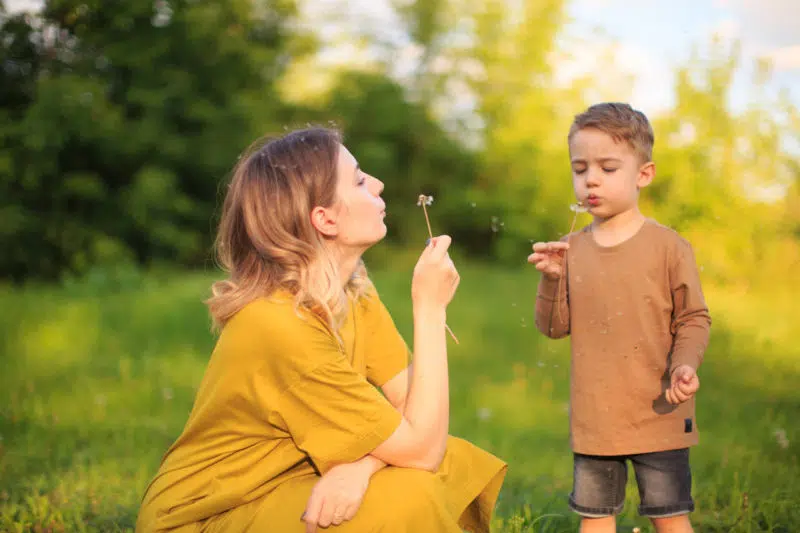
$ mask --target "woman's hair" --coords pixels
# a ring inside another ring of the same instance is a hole
[[[275,290],[284,289],[294,295],[296,305],[307,309],[319,316],[336,335],[346,314],[349,298],[359,298],[372,287],[362,261],[343,289],[337,264],[324,238],[311,223],[311,211],[315,206],[332,207],[337,201],[337,165],[341,136],[337,131],[324,128],[311,128],[292,132],[276,139],[257,142],[244,153],[234,169],[224,202],[215,243],[217,262],[229,274],[228,279],[217,282],[212,286],[212,296],[207,301],[214,329],[220,330],[232,316],[255,299],[272,294]]]

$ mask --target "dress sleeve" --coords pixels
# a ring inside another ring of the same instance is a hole
[[[401,422],[401,416],[368,380],[353,368],[333,335],[325,328],[310,321],[304,324],[300,321],[282,327],[280,335],[275,338],[269,351],[271,356],[265,363],[256,379],[255,388],[262,390],[258,395],[264,398],[264,410],[279,419],[299,449],[308,455],[320,473],[324,473],[337,464],[356,461],[369,453],[391,436]]]
[[[380,388],[388,381],[410,365],[411,354],[407,344],[398,330],[388,310],[376,293],[365,300],[364,319],[365,325],[368,329],[365,349],[367,381]]]

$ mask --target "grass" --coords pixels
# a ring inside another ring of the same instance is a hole
[[[0,532],[132,531],[141,495],[165,450],[181,430],[213,344],[203,304],[212,277],[202,274],[153,275],[114,287],[98,282],[69,286],[0,290]],[[511,467],[497,508],[496,532],[575,532],[577,521],[565,506],[571,483],[571,457],[568,445],[566,406],[568,399],[568,341],[545,340],[533,326],[532,305],[537,277],[531,269],[515,271],[461,264],[462,283],[447,320],[462,343],[451,348],[452,433],[467,438],[508,461]],[[800,530],[800,469],[798,465],[800,352],[792,334],[800,325],[789,294],[755,295],[728,289],[706,291],[714,320],[711,346],[701,373],[698,414],[701,443],[692,453],[694,492],[698,510],[692,517],[697,531],[728,533],[763,532],[788,533]],[[410,339],[410,261],[397,259],[392,269],[378,269],[372,274],[401,331]],[[618,531],[650,530],[648,522],[636,516],[637,495],[631,482]]]

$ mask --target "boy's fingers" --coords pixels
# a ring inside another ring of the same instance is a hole
[[[671,389],[667,389],[665,392],[665,399],[666,399],[668,403],[672,404],[676,403],[673,400],[672,394],[671,393]]]
[[[568,249],[569,245],[567,242],[540,242],[534,243],[532,251],[542,253],[554,252]]]
[[[686,395],[690,395],[694,393],[699,388],[695,382],[685,383],[680,381],[677,386],[679,391]]]

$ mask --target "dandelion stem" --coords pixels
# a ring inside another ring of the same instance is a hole
[[[561,298],[563,283],[566,276],[566,270],[568,250],[564,250],[563,254],[561,270],[561,275],[559,279],[559,285],[557,293],[557,298],[556,302],[559,320],[562,324],[564,321],[561,308]],[[574,230],[575,225],[580,209],[574,209],[574,217],[569,231],[567,237],[567,244],[569,244],[571,236]],[[580,202],[576,205],[581,206]]]
[[[430,238],[433,239],[432,231],[430,221],[427,212],[426,207],[426,203],[424,202],[422,203],[422,207],[425,217],[427,226],[429,233]]]
[[[432,240],[433,238],[432,230],[428,214],[427,213],[426,205],[429,198],[421,194],[419,204],[422,207],[425,217],[430,239]],[[445,328],[452,338],[457,345],[460,344],[458,339],[449,326],[445,323]]]

